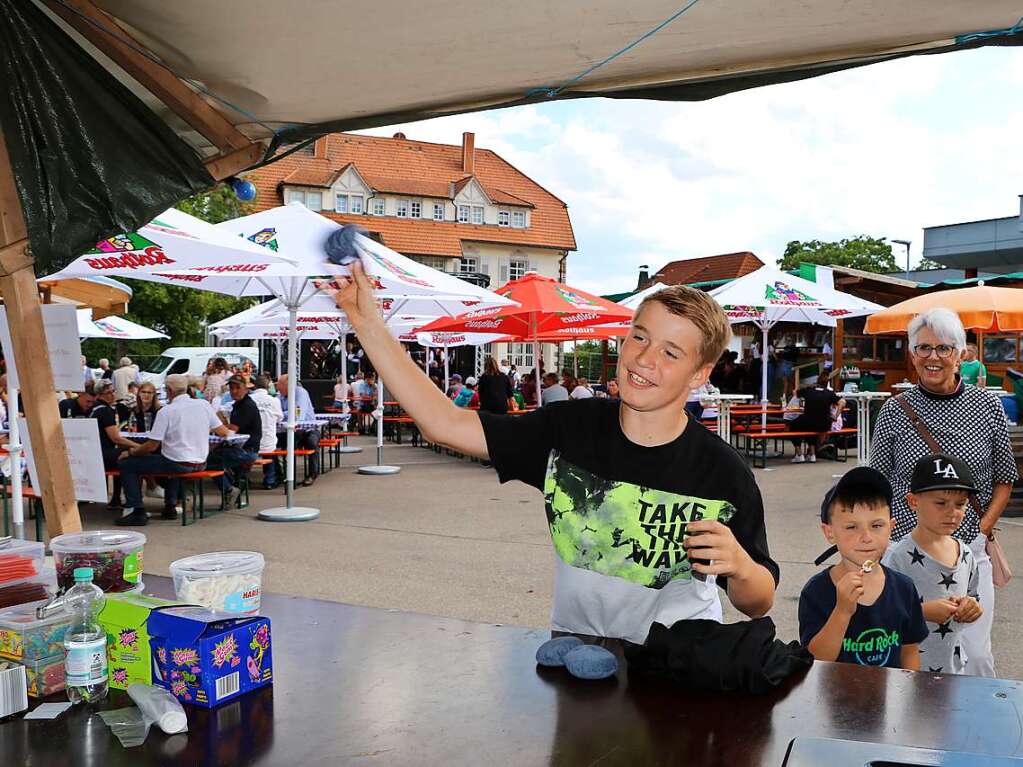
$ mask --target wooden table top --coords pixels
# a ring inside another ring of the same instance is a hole
[[[550,632],[265,594],[262,610],[272,618],[275,684],[210,711],[188,707],[189,733],[169,737],[154,728],[142,748],[123,749],[100,719],[78,706],[51,722],[15,720],[0,724],[0,764],[7,765],[248,765],[508,765],[676,765],[781,766],[792,738],[816,737],[950,749],[1000,756],[1023,754],[1023,687],[1020,682],[934,675],[822,662],[766,697],[692,692],[665,682],[629,677],[623,662],[617,678],[596,682],[575,680],[562,669],[537,668],[533,654]],[[166,595],[172,590],[168,579],[146,575],[147,592]],[[130,704],[126,695],[113,689],[103,708],[119,708]],[[836,758],[827,767],[843,767],[847,762]]]

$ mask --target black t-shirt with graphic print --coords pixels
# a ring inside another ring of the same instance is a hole
[[[901,667],[901,648],[907,645],[920,644],[929,634],[923,615],[920,596],[912,580],[903,574],[885,567],[885,586],[873,605],[858,605],[849,622],[837,661],[841,662],[897,668]],[[805,585],[800,596],[798,613],[800,641],[805,647],[819,633],[829,619],[837,603],[837,591],[828,568],[812,577]]]
[[[480,413],[490,455],[501,481],[521,480],[545,492],[547,518],[555,550],[556,577],[552,625],[558,630],[643,641],[653,621],[669,625],[684,618],[720,618],[720,604],[714,583],[726,587],[726,578],[708,578],[692,570],[683,545],[688,521],[715,518],[728,525],[740,545],[778,581],[778,568],[769,555],[761,496],[748,466],[734,449],[693,419],[678,438],[662,446],[644,447],[629,441],[619,423],[620,401],[594,398],[549,404],[529,414],[508,416]]]

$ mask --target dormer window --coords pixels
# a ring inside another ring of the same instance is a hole
[[[288,189],[287,194],[286,203],[297,202],[302,204],[312,211],[320,211],[322,208],[322,193],[318,191],[292,189]]]
[[[399,199],[397,202],[396,214],[398,217],[407,218],[409,215],[409,200]]]
[[[484,222],[484,210],[483,206],[472,206],[471,211],[471,224],[482,225]]]
[[[422,217],[422,205],[421,201],[415,200],[410,202],[410,218],[418,219]]]
[[[526,224],[526,217],[525,212],[521,211],[512,211],[512,226],[516,228],[525,228]]]
[[[372,215],[381,216],[385,215],[386,207],[386,202],[384,198],[374,197],[372,201]]]
[[[470,217],[470,206],[466,205],[457,205],[457,221],[460,223],[469,223]]]
[[[510,212],[508,211],[502,210],[498,212],[498,225],[501,226],[506,227],[510,226]]]
[[[433,203],[433,220],[438,221],[443,221],[445,217],[444,212],[444,203]]]

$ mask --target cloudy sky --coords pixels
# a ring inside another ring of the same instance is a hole
[[[579,248],[569,259],[568,282],[602,294],[634,288],[638,265],[649,264],[654,271],[668,261],[750,249],[769,264],[780,256],[789,240],[834,239],[862,234],[913,241],[913,261],[919,260],[924,226],[1016,215],[1023,179],[1023,49],[991,48],[942,56],[922,56],[813,79],[740,93],[702,103],[682,104],[639,101],[584,100],[440,119],[367,132],[386,136],[400,129],[411,139],[458,144],[463,131],[475,131],[477,146],[492,149],[568,203]]]

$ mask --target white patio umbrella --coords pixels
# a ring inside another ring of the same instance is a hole
[[[165,334],[131,321],[123,317],[112,315],[96,320],[92,318],[92,309],[87,309],[77,309],[78,333],[80,338],[103,338],[117,340],[149,340],[170,337]]]
[[[218,224],[217,228],[241,239],[245,239],[288,257],[295,262],[293,267],[250,267],[244,264],[228,264],[161,275],[148,275],[145,279],[182,284],[237,296],[273,296],[289,316],[288,327],[296,327],[299,310],[318,311],[338,308],[326,291],[333,286],[330,277],[349,273],[347,268],[332,265],[327,261],[325,246],[329,237],[342,229],[340,225],[298,203],[294,203]],[[473,308],[514,303],[491,292],[407,258],[366,237],[357,234],[354,239],[363,265],[385,310],[406,311],[406,305],[415,300],[423,315],[436,316],[452,315]],[[289,396],[286,499],[286,507],[263,510],[259,518],[272,521],[299,521],[317,518],[317,509],[293,506],[294,472],[294,398]],[[297,381],[297,344],[292,338],[288,351],[288,380]]]
[[[427,348],[442,348],[444,352],[444,391],[447,392],[449,385],[449,370],[448,349],[452,347],[469,346],[478,346],[509,341],[511,337],[498,334],[445,332],[416,332],[402,336],[400,340],[414,342]]]
[[[767,356],[769,330],[779,321],[804,322],[833,327],[840,318],[868,315],[884,307],[852,295],[840,292],[824,284],[812,282],[766,265],[759,269],[711,291],[710,295],[722,306],[731,323],[752,322],[762,331],[762,355]],[[761,364],[761,403],[767,404],[767,364]],[[760,420],[766,425],[766,411]]]

